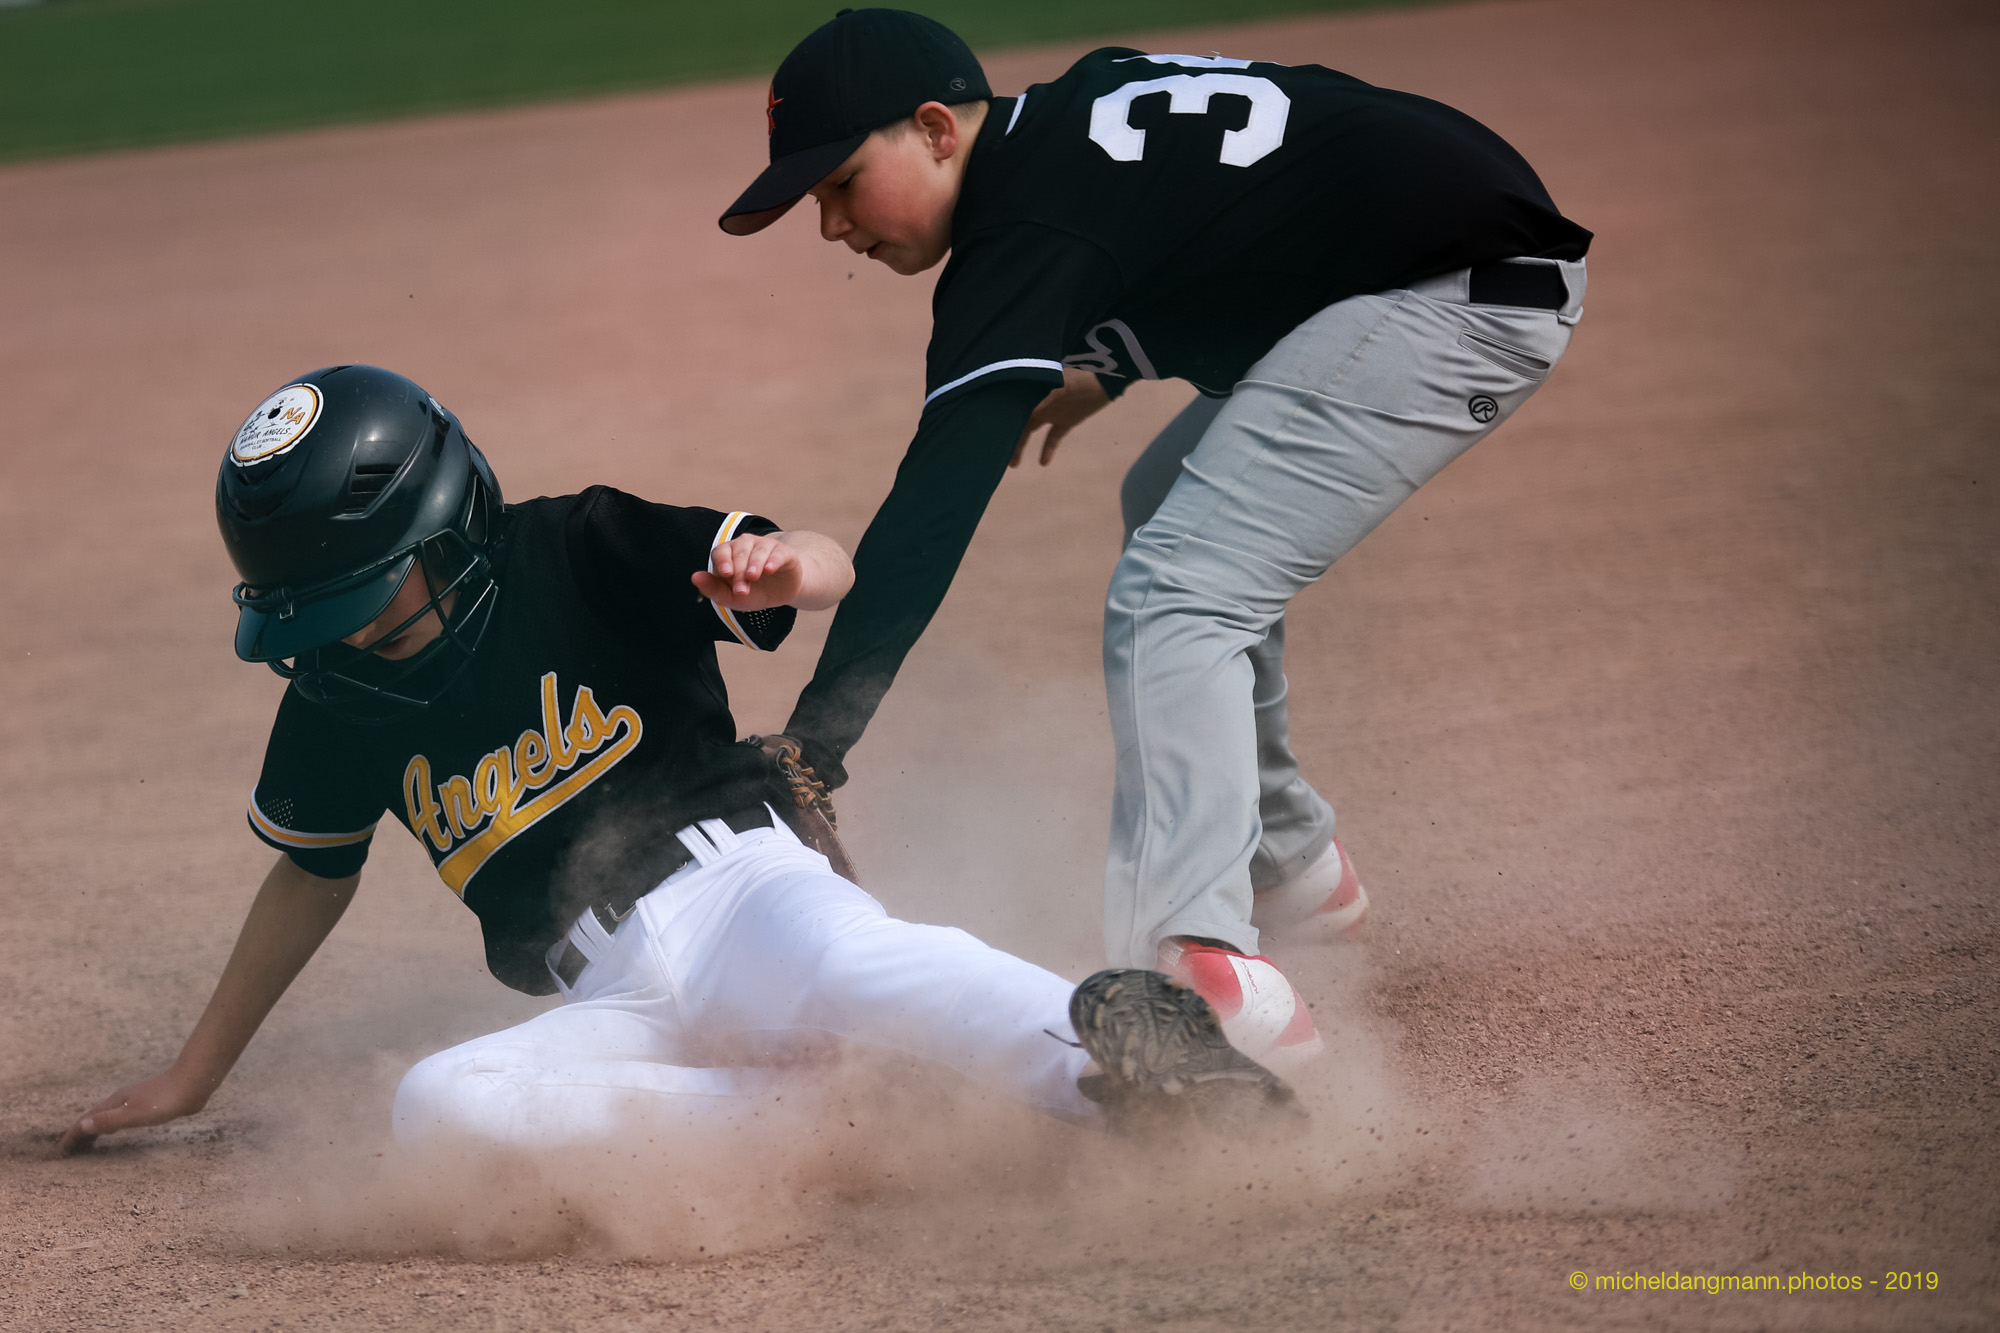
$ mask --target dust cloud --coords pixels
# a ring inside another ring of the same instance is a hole
[[[735,1119],[695,1124],[635,1100],[619,1132],[595,1144],[526,1154],[440,1138],[409,1148],[390,1139],[386,1109],[398,1061],[382,1054],[355,1074],[352,1097],[324,1100],[274,1134],[239,1201],[238,1231],[248,1247],[295,1254],[456,1257],[491,1261],[574,1254],[609,1260],[691,1263],[818,1242],[907,1257],[937,1270],[991,1271],[996,1263],[1045,1273],[1113,1262],[1208,1257],[1219,1225],[1239,1236],[1306,1226],[1335,1203],[1386,1194],[1438,1167],[1450,1138],[1414,1111],[1388,1066],[1389,1043],[1366,1023],[1342,1021],[1326,1028],[1328,1054],[1295,1083],[1306,1115],[1245,1136],[1178,1135],[1169,1140],[1130,1140],[1052,1119],[935,1067],[854,1047],[812,1066],[793,1070]]]

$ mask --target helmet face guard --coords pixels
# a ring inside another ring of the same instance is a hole
[[[455,418],[411,380],[371,366],[345,365],[315,371],[277,391],[248,417],[225,455],[217,485],[217,522],[241,581],[233,594],[240,612],[234,646],[240,659],[267,663],[309,699],[355,720],[382,720],[439,700],[469,663],[491,621],[498,595],[494,572],[503,511],[498,482]],[[439,635],[407,658],[395,661],[343,642],[380,620],[414,574],[427,594],[419,608],[372,641],[387,642],[431,615],[438,619]]]
[[[239,657],[263,661],[310,699],[354,720],[375,721],[431,705],[446,691],[472,659],[490,622],[499,593],[486,552],[472,548],[458,532],[446,531],[353,574],[310,588],[258,590],[239,584],[233,596],[241,611],[236,641]],[[433,614],[441,625],[437,637],[407,658],[391,660],[343,641],[376,620],[412,575],[424,579],[428,595],[418,610],[374,637],[375,643],[390,641]],[[313,642],[284,656],[270,655],[284,643]]]

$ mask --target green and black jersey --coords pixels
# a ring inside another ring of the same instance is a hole
[[[313,874],[332,878],[358,872],[385,810],[411,830],[445,882],[481,920],[490,970],[510,987],[537,994],[553,990],[542,955],[586,902],[652,887],[677,858],[676,829],[771,798],[767,763],[738,741],[715,651],[717,640],[774,649],[797,615],[790,607],[746,615],[715,606],[692,586],[690,573],[708,568],[711,548],[735,535],[778,530],[754,514],[652,504],[611,488],[594,487],[579,495],[535,500],[506,509],[496,558],[497,604],[476,654],[444,696],[427,708],[378,725],[352,722],[288,689],[280,705],[247,817],[256,834]]]

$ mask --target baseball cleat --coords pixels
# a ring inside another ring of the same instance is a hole
[[[1078,1078],[1083,1095],[1103,1105],[1116,1126],[1189,1120],[1224,1128],[1292,1102],[1293,1091],[1282,1079],[1230,1044],[1213,1009],[1191,986],[1159,972],[1142,969],[1107,969],[1088,978],[1074,991],[1070,1004],[1071,1025],[1098,1069]]]
[[[1235,1048],[1283,1074],[1291,1074],[1322,1052],[1323,1046],[1303,997],[1268,957],[1245,955],[1226,947],[1171,938],[1159,946],[1160,969],[1192,986],[1215,1012],[1225,1036]]]
[[[1337,837],[1322,855],[1292,879],[1254,898],[1251,923],[1261,933],[1330,940],[1359,938],[1370,904],[1352,862]]]

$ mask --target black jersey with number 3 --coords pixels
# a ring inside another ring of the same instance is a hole
[[[1058,380],[1062,361],[1116,378],[1185,378],[1211,393],[1227,393],[1249,365],[1304,319],[1332,302],[1494,259],[1522,256],[1580,259],[1590,234],[1562,217],[1529,165],[1500,136],[1448,106],[1318,67],[1106,49],[1088,55],[1057,81],[996,102],[974,148],[953,222],[953,255],[936,289],[926,391],[934,398],[992,375]]]
[[[788,607],[745,615],[718,608],[695,590],[690,573],[708,568],[712,546],[736,535],[777,531],[756,515],[653,504],[608,487],[506,507],[496,561],[497,608],[472,660],[444,696],[423,711],[372,726],[349,722],[289,689],[280,704],[248,815],[253,832],[313,874],[339,878],[361,869],[377,822],[387,810],[416,836],[445,883],[479,916],[490,970],[509,986],[538,995],[554,990],[542,954],[586,903],[658,883],[680,846],[674,830],[773,797],[765,761],[737,739],[713,645],[732,639],[765,650],[783,641],[797,613]]]
[[[788,723],[824,776],[844,779],[843,759],[940,602],[1033,407],[1069,367],[1093,371],[1114,395],[1134,378],[1186,378],[1210,394],[1224,394],[1280,339],[1326,305],[1492,260],[1519,257],[1581,259],[1591,233],[1562,217],[1528,163],[1496,134],[1453,108],[1322,68],[1107,48],[1089,54],[1056,81],[992,102],[970,156],[952,223],[952,256],[935,288],[923,416],[893,487],[856,551],[856,588],[838,612],[814,677]]]

